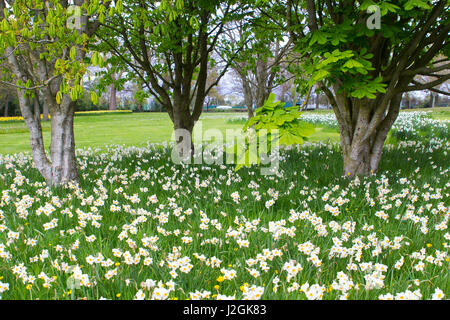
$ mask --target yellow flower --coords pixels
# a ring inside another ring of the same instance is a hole
[[[116,296],[118,298],[122,297],[121,296],[121,293],[117,293]]]
[[[429,243],[425,245],[429,248],[433,246],[431,245],[433,244]]]
[[[219,285],[215,285],[214,288],[215,289],[217,290],[221,287]]]
[[[120,264],[120,262],[116,262],[115,265],[117,268]]]
[[[57,280],[58,277],[55,275],[52,277],[54,280]]]
[[[31,290],[32,286],[33,285],[29,284],[26,286],[26,290]]]
[[[221,283],[222,282],[225,280],[223,276],[219,276],[216,280],[216,281]]]
[[[248,283],[244,283],[241,287],[240,285],[240,290],[242,291],[246,290],[244,289],[250,285]]]

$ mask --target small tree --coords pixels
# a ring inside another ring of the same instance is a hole
[[[94,13],[99,5],[79,0],[75,0],[75,6],[71,6],[65,1],[48,1],[38,0],[34,1],[16,0],[8,6],[5,0],[0,0],[0,53],[6,61],[5,65],[13,76],[13,82],[8,84],[17,89],[21,113],[30,132],[30,142],[35,166],[45,179],[49,185],[56,186],[68,181],[79,181],[75,155],[75,145],[73,127],[75,100],[83,93],[82,78],[86,71],[86,65],[84,61],[89,36],[98,23],[88,23],[86,12]],[[51,115],[51,133],[50,158],[46,155],[42,133],[38,100],[40,90],[43,100]]]
[[[344,174],[351,177],[357,174],[367,175],[378,170],[383,148],[387,135],[398,115],[403,93],[418,90],[432,89],[450,78],[449,48],[450,12],[447,0],[434,1],[422,0],[377,1],[371,0],[349,1],[288,0],[278,5],[287,9],[278,17],[286,17],[290,37],[303,57],[303,73],[312,75],[307,85],[312,87],[316,82],[326,95],[333,109],[340,127],[340,141],[344,162]],[[433,77],[432,81],[425,83],[414,82],[415,75],[428,75]]]
[[[128,0],[120,3],[120,13],[111,15],[99,30],[97,34],[104,50],[111,52],[120,59],[124,68],[131,68],[134,72],[130,77],[138,77],[147,88],[149,92],[166,109],[174,126],[179,153],[193,153],[192,133],[195,123],[201,115],[205,98],[226,72],[238,44],[224,43],[222,36],[227,27],[227,23],[233,16],[242,11],[243,7],[229,1],[196,1],[192,0],[158,1]],[[211,62],[211,53],[220,42],[222,46],[227,46],[228,50],[222,52],[227,55],[226,62],[216,80],[207,87],[208,66]]]
[[[268,98],[270,93],[277,87],[287,81],[285,77],[287,64],[285,59],[292,48],[292,43],[286,40],[286,35],[284,31],[272,25],[271,19],[255,11],[249,24],[239,21],[234,23],[235,27],[226,34],[233,41],[243,38],[247,33],[250,34],[249,38],[244,47],[239,53],[232,63],[232,69],[238,76],[240,80],[245,104],[248,110],[248,119],[254,116],[253,106],[261,107]]]

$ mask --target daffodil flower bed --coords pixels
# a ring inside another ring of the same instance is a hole
[[[448,139],[431,138],[426,141],[407,141],[386,147],[379,173],[369,177],[349,180],[341,176],[342,168],[338,145],[318,143],[283,150],[280,155],[280,167],[277,175],[260,175],[259,167],[244,168],[236,172],[233,165],[174,165],[170,159],[171,145],[149,145],[143,148],[111,146],[103,153],[90,149],[78,149],[77,158],[81,176],[81,185],[69,184],[63,189],[50,189],[32,167],[31,155],[21,154],[0,156],[0,292],[3,299],[386,299],[447,299],[450,293],[449,268],[449,194]]]

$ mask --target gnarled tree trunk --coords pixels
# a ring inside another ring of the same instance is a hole
[[[30,136],[30,145],[32,152],[34,165],[48,183],[51,179],[51,164],[45,152],[44,142],[43,140],[42,129],[40,121],[40,114],[32,111],[33,109],[34,100],[27,96],[24,91],[18,90],[18,94],[19,106],[21,110],[22,115],[27,126],[29,130]]]
[[[55,104],[49,108],[51,113],[51,133],[50,160],[45,151],[39,109],[37,106],[36,98],[32,99],[22,91],[18,92],[20,108],[26,124],[30,133],[30,145],[32,152],[34,165],[50,186],[58,186],[70,181],[79,181],[78,171],[76,166],[74,132],[73,129],[74,109],[74,104],[67,95],[59,106]]]
[[[381,158],[384,144],[389,131],[397,118],[399,113],[401,99],[402,93],[385,95],[380,95],[375,99],[359,99],[347,96],[344,91],[335,95],[329,89],[322,86],[321,89],[324,91],[331,103],[340,128],[340,144],[343,157],[343,165],[344,175],[352,178],[356,175],[362,175],[366,176],[377,172]],[[334,92],[339,92],[339,88],[335,85]]]
[[[55,105],[52,109],[51,120],[51,143],[50,147],[51,159],[51,170],[52,174],[51,179],[51,184],[57,185],[69,181],[78,181],[79,179],[76,163],[75,148],[75,142],[73,126],[74,118],[74,107],[75,103],[72,101],[64,101],[59,107]]]

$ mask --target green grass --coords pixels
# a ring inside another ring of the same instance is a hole
[[[173,125],[169,117],[166,113],[138,113],[126,114],[85,115],[75,117],[74,128],[76,145],[80,148],[88,147],[97,148],[104,148],[104,146],[113,144],[131,146],[145,146],[147,142],[154,143],[160,143],[166,141],[170,141],[173,131]],[[4,123],[0,122],[0,153],[5,154],[11,154],[21,152],[26,152],[30,150],[29,141],[29,135],[26,125],[22,122],[15,121]],[[203,131],[210,129],[219,129],[225,135],[227,129],[238,129],[242,128],[241,122],[229,123],[228,120],[244,116],[238,113],[204,113],[200,119]],[[339,135],[337,131],[331,131],[324,128],[318,128],[317,132],[311,137],[311,141],[327,140],[338,141]],[[45,147],[49,148],[50,140],[50,122],[42,122]],[[195,130],[200,130],[198,123]]]
[[[311,140],[321,142],[281,151],[278,175],[262,175],[258,166],[234,171],[234,165],[175,165],[170,158],[171,149],[160,145],[145,145],[146,141],[160,142],[170,138],[171,123],[165,114],[131,114],[76,117],[77,138],[90,147],[114,143],[146,146],[141,148],[111,147],[100,152],[80,148],[77,157],[81,181],[79,185],[66,188],[48,188],[32,164],[31,155],[0,155],[0,296],[4,299],[133,299],[140,288],[147,298],[155,298],[155,288],[143,289],[143,283],[149,279],[164,284],[158,291],[175,284],[168,294],[169,299],[191,299],[199,292],[212,300],[219,294],[242,299],[247,285],[263,290],[262,299],[307,299],[306,295],[298,286],[317,284],[324,289],[322,299],[378,299],[383,295],[419,290],[423,299],[431,299],[438,288],[448,298],[450,294],[449,267],[449,167],[448,150],[450,146],[448,130],[431,121],[423,123],[420,132],[405,130],[398,140],[386,146],[378,174],[351,181],[342,176],[342,159],[336,139],[337,130],[319,126]],[[234,115],[211,114],[203,115],[202,129],[241,128],[243,123],[227,120]],[[362,270],[364,262],[381,269],[382,286],[366,289],[376,272]],[[88,277],[79,287],[71,287],[75,265]],[[188,272],[177,269],[173,278],[169,264],[188,257]],[[343,274],[351,280],[350,288],[344,293],[337,288],[338,276]],[[301,264],[302,270],[289,279],[286,267],[288,263]],[[314,254],[298,250],[301,243],[321,249]],[[221,281],[226,269],[236,271],[235,279]],[[221,261],[218,267],[205,263],[214,257]],[[22,133],[0,134],[0,139],[16,135],[18,140]],[[267,251],[279,250],[280,256],[267,257]],[[267,271],[260,262],[251,266],[252,259],[266,262]],[[101,262],[89,264],[91,257],[98,257]],[[16,122],[3,127],[21,127]],[[121,134],[120,140],[114,140],[114,133]],[[331,254],[339,249],[343,256]],[[259,275],[251,275],[252,269],[259,271]],[[403,256],[404,264],[396,267]],[[154,245],[147,243],[154,236]],[[423,271],[419,268],[421,260],[424,264]],[[276,278],[279,286],[274,290]]]
[[[290,290],[295,284],[318,284],[324,288],[323,299],[339,299],[343,294],[333,284],[340,272],[348,276],[353,284],[346,294],[349,299],[378,299],[380,295],[419,290],[422,298],[430,299],[438,287],[447,297],[450,293],[448,246],[448,230],[435,230],[436,226],[445,224],[449,202],[447,142],[411,142],[388,147],[384,153],[379,175],[350,181],[342,177],[342,160],[337,144],[307,145],[298,152],[296,148],[283,152],[278,176],[262,176],[258,167],[245,168],[235,173],[232,166],[204,165],[188,166],[174,165],[170,159],[170,149],[152,146],[140,149],[112,148],[103,154],[85,150],[78,154],[81,177],[81,185],[67,190],[46,188],[42,179],[31,166],[31,157],[0,157],[0,189],[5,191],[0,206],[0,227],[8,228],[0,233],[0,252],[10,258],[0,258],[0,287],[6,283],[10,286],[2,295],[4,299],[133,299],[145,280],[162,281],[167,289],[170,279],[175,283],[174,290],[169,292],[168,298],[187,299],[199,291],[214,299],[218,293],[242,299],[246,284],[264,288],[263,299],[307,299],[300,289]],[[366,290],[368,272],[361,270],[361,264],[369,262],[386,266],[382,287]],[[68,282],[72,273],[64,271],[65,266],[79,266],[90,281],[71,291]],[[423,271],[413,269],[420,262],[412,254],[424,250],[426,256],[436,257],[436,249],[444,255],[439,265],[425,261]],[[189,257],[192,269],[187,274],[178,269],[175,279],[170,274],[169,261]],[[281,257],[264,258],[269,271],[263,271],[259,263],[249,268],[248,261],[264,256],[265,249],[281,251]],[[365,245],[357,261],[357,255],[329,256],[332,249],[348,250],[361,242]],[[314,264],[309,255],[299,251],[298,245],[308,243],[320,248],[317,257],[322,264]],[[292,261],[301,265],[302,270],[288,281],[284,265]],[[278,222],[286,228],[295,228],[292,235],[282,234],[277,237],[270,224]],[[23,282],[16,270],[22,263],[26,267],[26,276],[45,275],[31,283],[27,280]],[[136,264],[114,254],[113,248],[140,258]],[[221,259],[220,267],[209,266],[197,256]],[[102,254],[103,262],[110,261],[109,265],[89,264],[86,259]],[[234,279],[221,281],[222,269],[237,271]],[[144,239],[157,235],[156,247],[146,245]],[[426,217],[428,232],[421,231],[422,223],[414,221]],[[327,205],[339,207],[339,214],[333,215],[327,210]],[[389,222],[375,216],[378,211],[386,212]],[[155,289],[143,290],[147,298],[152,297]],[[57,225],[50,229],[44,227],[55,218]],[[279,287],[275,293],[273,279],[279,277]],[[239,245],[238,240],[249,240],[249,247]],[[406,260],[398,270],[395,265],[402,257]],[[249,269],[259,270],[260,276],[251,276]],[[115,269],[118,273],[110,279],[107,274]],[[36,240],[36,246],[25,244],[30,239]],[[328,235],[320,235],[321,226],[327,230]],[[358,267],[352,271],[347,269],[353,262]],[[119,236],[124,230],[129,230],[123,240]],[[217,243],[203,243],[208,239],[217,239]],[[193,242],[183,242],[183,237],[191,237]],[[10,231],[17,232],[19,238],[15,240]],[[391,247],[398,236],[398,248]],[[381,246],[387,237],[391,245]],[[145,264],[147,256],[153,260],[151,264]],[[92,242],[86,241],[93,234],[96,239]],[[240,195],[237,201],[232,197],[236,192]],[[341,229],[333,231],[333,223]]]
[[[142,146],[146,145],[147,141],[153,143],[166,141],[170,140],[173,130],[173,126],[170,119],[166,113],[135,113],[131,114],[96,115],[92,116],[84,115],[75,117],[74,127],[75,139],[77,147],[90,147],[95,148],[113,144],[132,146]],[[3,123],[0,122],[0,153],[5,153],[10,154],[20,152],[29,151],[29,135],[26,126],[23,122]],[[225,114],[221,115],[203,115],[201,119],[208,119],[205,123],[204,128],[219,128],[225,131],[225,118],[234,116],[234,114]],[[43,122],[44,140],[46,146],[48,147],[50,142],[50,122]]]
[[[166,113],[124,113],[122,114],[109,114],[76,116],[74,125],[75,139],[77,147],[88,147],[104,149],[104,146],[113,144],[131,146],[144,146],[148,143],[159,143],[170,140],[173,132],[173,125]],[[0,122],[0,154],[11,154],[19,152],[25,152],[30,151],[28,130],[24,122],[14,121],[12,122]],[[203,131],[209,129],[219,129],[225,134],[226,129],[240,129],[245,121],[239,120],[246,117],[244,113],[215,112],[213,113],[203,113],[200,119],[202,121]],[[318,126],[314,134],[310,138],[311,142],[324,141],[339,142],[339,130]],[[405,110],[401,112],[422,111],[428,111],[432,118],[439,120],[450,120],[450,108],[436,108],[432,109],[419,109]],[[45,144],[48,149],[50,142],[50,122],[43,122],[42,126]],[[305,114],[331,114],[332,110],[305,111]]]

